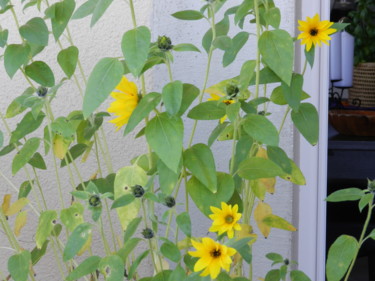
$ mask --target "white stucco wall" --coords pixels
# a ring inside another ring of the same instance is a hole
[[[108,56],[114,57],[121,56],[120,42],[123,33],[132,27],[130,14],[125,1],[114,1],[104,16],[93,29],[89,29],[89,19],[74,21],[70,26],[74,41],[81,51],[80,56],[86,75],[90,73],[93,67],[100,58]],[[178,21],[169,15],[183,9],[199,9],[203,1],[164,0],[136,1],[138,23],[151,27],[154,41],[159,34],[171,37],[173,44],[184,43],[192,43],[201,48],[201,38],[209,27],[204,21],[195,22]],[[285,231],[273,229],[269,238],[265,239],[259,234],[259,240],[254,247],[254,278],[263,277],[272,264],[263,256],[269,252],[277,252],[287,257],[291,257],[292,235]],[[128,164],[130,159],[137,155],[145,152],[144,139],[133,140],[134,133],[124,140],[121,133],[115,133],[112,124],[104,124],[115,171]],[[175,53],[175,62],[172,66],[176,79],[202,87],[207,56],[203,50],[202,53]],[[221,66],[222,52],[217,50],[213,58],[209,85],[213,84],[237,75],[243,62],[255,58],[255,39],[253,35],[239,55],[234,63],[225,69]],[[8,104],[28,86],[20,72],[10,81],[2,65],[0,71],[0,110],[4,113]],[[274,213],[288,220],[292,220],[292,186],[284,181],[279,181],[276,194],[272,196],[268,195],[265,201],[273,207]],[[81,100],[73,80],[62,87],[52,105],[58,117],[76,109],[80,109]],[[294,0],[276,0],[276,5],[281,9],[283,17],[281,27],[290,32],[294,32],[295,20]],[[50,208],[59,203],[53,169],[40,172],[43,187],[46,192]],[[147,90],[159,91],[169,79],[164,65],[147,74]],[[51,66],[55,72],[57,80],[64,77],[56,61],[56,57],[59,50],[57,45],[51,44],[39,57]],[[230,143],[222,143],[213,145],[218,170],[226,171],[229,157]],[[60,280],[57,268],[44,259],[37,268],[38,280]],[[10,168],[13,154],[0,158],[0,169],[18,186],[26,179],[22,171],[12,178]],[[291,158],[293,151],[293,129],[291,123],[286,122],[281,138],[281,144]],[[19,43],[20,39],[14,28],[13,18],[9,12],[0,16],[1,27],[10,29],[10,37],[8,42]],[[194,235],[198,236],[207,234],[208,220],[199,215],[196,209],[193,215],[194,227]],[[31,248],[33,244],[33,234],[37,221],[31,218],[19,239]],[[195,142],[206,142],[209,133],[215,126],[215,122],[200,122]],[[93,154],[80,170],[85,178],[89,178],[97,169]],[[11,251],[0,248],[0,271],[6,272],[6,261]],[[18,8],[17,13],[22,24],[32,17],[37,15],[33,9],[26,10],[24,15]],[[13,192],[1,178],[0,183],[0,199],[4,194]],[[66,169],[61,172],[65,190],[71,190]],[[274,112],[272,118],[277,124],[281,119],[285,110]],[[0,232],[0,247],[6,244],[5,236]],[[20,118],[9,119],[12,129]],[[192,122],[187,120],[186,132],[190,132]],[[254,32],[247,23],[244,30]],[[239,0],[231,0],[229,5],[234,6]],[[108,100],[101,108],[106,109],[110,101]],[[96,238],[94,243],[101,245],[100,238]],[[0,124],[0,130],[5,131],[3,124]],[[70,196],[66,194],[66,202],[69,202]],[[68,47],[67,42],[63,41],[63,46]],[[52,166],[51,155],[48,165]],[[78,1],[78,6],[84,1]],[[221,20],[222,15],[217,17]]]

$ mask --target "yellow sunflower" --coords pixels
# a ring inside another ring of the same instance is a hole
[[[322,42],[328,45],[328,41],[332,39],[328,35],[335,33],[337,29],[330,28],[334,23],[327,20],[320,21],[320,17],[317,13],[313,18],[307,17],[306,21],[299,20],[299,25],[298,29],[303,32],[298,36],[298,39],[302,39],[301,45],[306,44],[306,50],[309,51],[314,44],[314,48],[317,43],[320,47]]]
[[[199,275],[204,276],[210,275],[211,279],[215,279],[219,275],[221,268],[229,272],[232,261],[231,257],[236,253],[236,250],[221,244],[208,237],[204,237],[206,238],[202,238],[202,242],[197,242],[192,240],[192,244],[197,251],[190,251],[188,252],[191,256],[200,258],[195,264],[194,269],[195,272],[204,271]]]
[[[235,102],[235,100],[231,99],[223,99],[228,96],[225,95],[220,93],[209,93],[211,97],[212,98],[206,99],[209,101],[216,101],[223,100],[221,101],[227,105],[231,104]],[[220,123],[222,123],[227,119],[227,115],[225,115],[220,119]]]
[[[238,222],[243,214],[238,213],[238,206],[236,203],[232,208],[232,205],[228,205],[224,202],[221,202],[221,209],[211,206],[210,209],[214,213],[208,216],[213,220],[212,226],[208,230],[212,232],[216,232],[220,235],[226,232],[229,238],[234,238],[234,230],[241,230],[241,226]]]
[[[120,82],[115,89],[110,95],[115,99],[107,110],[109,113],[113,113],[113,114],[118,117],[108,122],[115,124],[117,132],[122,126],[128,123],[129,118],[136,107],[139,101],[138,96],[138,91],[137,87],[135,83],[131,82],[124,76],[123,76]]]

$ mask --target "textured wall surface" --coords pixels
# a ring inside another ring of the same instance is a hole
[[[120,42],[123,33],[132,26],[127,4],[123,1],[114,1],[102,19],[90,30],[88,19],[74,21],[70,26],[74,41],[80,50],[80,58],[87,77],[98,59],[107,56],[114,57],[121,56]],[[184,43],[192,43],[201,48],[201,38],[210,26],[204,21],[194,22],[178,21],[169,15],[183,9],[199,9],[203,1],[164,0],[146,1],[135,0],[139,24],[149,25],[153,32],[153,39],[156,40],[158,35],[166,35],[172,38],[173,44]],[[269,252],[278,252],[287,257],[291,255],[292,235],[287,232],[273,229],[268,240],[259,236],[259,240],[254,247],[254,277],[263,277],[272,264],[263,256]],[[124,166],[136,155],[146,151],[143,139],[132,140],[135,135],[131,135],[125,140],[120,133],[116,133],[110,123],[104,125],[115,171]],[[202,87],[207,59],[207,55],[202,48],[202,53],[175,53],[175,62],[172,66],[176,79]],[[255,57],[254,36],[250,36],[250,40],[239,54],[235,62],[227,68],[221,66],[222,52],[217,50],[214,56],[208,86],[239,74],[240,67],[244,61]],[[0,110],[4,113],[9,103],[28,86],[24,78],[19,71],[13,79],[9,79],[2,66],[0,70]],[[272,206],[275,213],[288,220],[292,220],[292,186],[286,182],[278,181],[276,195],[267,195],[266,202]],[[80,109],[81,97],[73,81],[69,81],[62,87],[52,105],[56,116],[61,116],[75,109]],[[59,203],[55,177],[51,156],[48,156],[50,170],[40,172],[42,186],[46,193],[50,209]],[[290,32],[294,31],[295,21],[294,0],[276,0],[276,4],[283,10],[282,27]],[[159,91],[168,80],[167,72],[164,66],[159,66],[155,71],[148,73],[146,78],[148,91]],[[217,159],[216,165],[219,171],[226,171],[231,147],[229,142],[221,142],[213,145]],[[56,266],[51,256],[51,262],[42,261],[36,269],[40,280],[61,280]],[[61,79],[63,75],[56,61],[59,46],[53,43],[40,55],[40,59],[46,61],[55,71],[57,80]],[[25,179],[25,174],[21,170],[15,177],[11,176],[10,166],[13,154],[0,158],[0,169],[18,187]],[[293,151],[293,128],[288,120],[281,135],[281,143],[291,158]],[[1,27],[11,29],[9,42],[20,43],[20,39],[14,28],[13,18],[9,12],[0,16]],[[210,223],[195,210],[194,217],[194,236],[205,236]],[[206,142],[209,132],[216,126],[215,122],[200,122],[194,142]],[[30,230],[35,229],[37,221],[31,217],[19,240],[32,247],[34,238]],[[7,244],[5,236],[0,232],[0,270],[5,272],[7,258],[12,252],[1,247]],[[80,166],[81,172],[86,179],[96,172],[98,166],[92,154],[86,164]],[[66,168],[61,171],[63,187],[67,194],[64,199],[67,205],[70,199],[68,193],[71,189]],[[38,15],[30,9],[23,13],[17,9],[21,25],[30,18]],[[2,178],[0,184],[0,197],[13,191]],[[271,117],[278,125],[283,115],[284,111],[275,111]],[[187,119],[186,134],[190,135],[192,123]],[[8,120],[12,129],[19,120],[16,118]],[[255,32],[252,26],[245,23],[245,31]],[[232,6],[241,1],[229,0]],[[111,100],[107,100],[102,109],[106,108]],[[99,237],[93,242],[101,245]],[[5,131],[4,125],[0,123],[0,130]],[[67,48],[67,42],[63,38],[62,43]],[[239,31],[234,29],[232,36]],[[218,21],[223,17],[219,14]]]

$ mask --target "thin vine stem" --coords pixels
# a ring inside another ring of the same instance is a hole
[[[260,72],[260,52],[258,43],[259,41],[261,29],[260,22],[259,4],[258,0],[254,0],[254,8],[255,12],[256,26],[257,45],[256,64],[256,87],[255,98],[258,98],[259,96],[259,92]]]

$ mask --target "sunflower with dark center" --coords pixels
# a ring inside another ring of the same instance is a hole
[[[202,243],[192,240],[193,247],[197,250],[195,251],[188,251],[189,255],[200,258],[194,265],[194,271],[197,272],[202,271],[201,276],[205,276],[210,275],[211,279],[215,279],[219,274],[222,268],[223,269],[229,272],[232,261],[231,257],[236,253],[236,250],[221,244],[208,237],[202,238]]]
[[[302,32],[298,37],[298,39],[302,39],[301,45],[306,45],[306,51],[308,51],[317,44],[320,46],[322,42],[328,45],[328,41],[332,39],[328,35],[335,33],[337,30],[331,27],[334,23],[327,20],[320,21],[319,15],[317,13],[313,18],[307,17],[306,21],[299,20],[299,25],[298,29]]]

